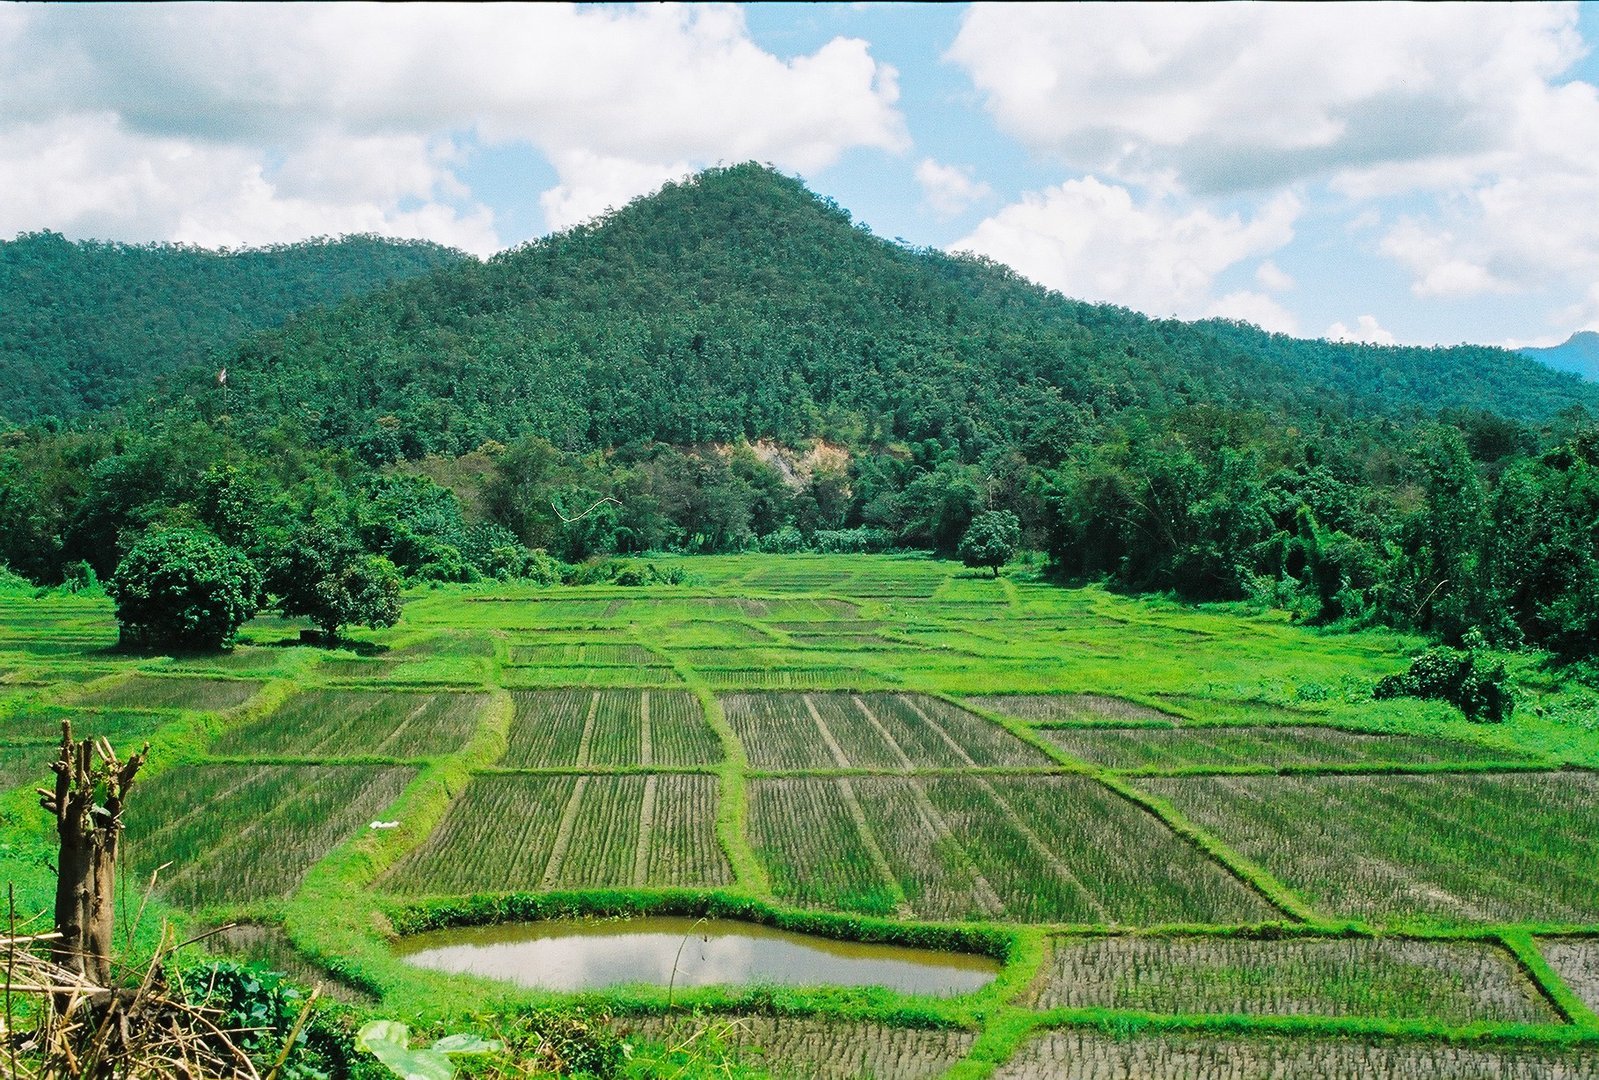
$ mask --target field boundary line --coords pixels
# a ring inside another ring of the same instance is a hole
[[[631,880],[634,887],[641,887],[646,884],[648,875],[648,862],[652,840],[655,806],[657,795],[657,775],[651,774],[646,776],[640,807],[639,825]]]
[[[1580,995],[1576,994],[1543,955],[1533,935],[1525,932],[1504,932],[1496,935],[1498,944],[1509,953],[1515,964],[1557,1013],[1576,1027],[1588,1030],[1599,1030],[1599,1016]]]
[[[1019,831],[1030,846],[1061,879],[1076,889],[1084,898],[1089,906],[1104,923],[1110,923],[1109,913],[1103,903],[1053,850],[1038,835],[995,788],[984,778],[978,777],[975,782]]]
[[[1025,1041],[1046,1025],[1041,1015],[1034,1011],[1006,1004],[988,1017],[967,1055],[943,1075],[943,1080],[986,1080],[1001,1065],[1008,1061]]]
[[[640,741],[639,762],[641,766],[648,767],[652,765],[652,735],[649,705],[649,689],[640,690]]]
[[[945,729],[914,701],[913,695],[905,694],[902,699],[906,705],[946,743],[967,766],[976,768],[977,764],[966,749],[959,744]]]
[[[212,808],[210,804],[223,800],[236,794],[259,779],[246,773],[240,779],[210,795],[204,803],[195,803],[186,810],[165,822],[158,828],[137,838],[137,842],[147,844],[187,824]],[[274,762],[256,762],[243,760],[235,762],[219,763],[235,769],[255,765],[266,767],[278,767],[281,763]],[[310,762],[294,762],[293,765],[306,765]],[[210,761],[203,764],[215,764]]]
[[[834,784],[841,796],[847,812],[855,824],[859,836],[868,855],[894,899],[898,915],[903,918],[914,918],[903,888],[888,862],[874,831],[871,827],[852,784],[848,778],[841,777],[834,780]]]
[[[1521,1023],[1501,1021],[1479,1021],[1467,1024],[1446,1024],[1429,1021],[1358,1016],[1266,1015],[1227,1013],[1167,1013],[1100,1007],[1075,1007],[1036,1011],[1036,1028],[1050,1030],[1075,1027],[1104,1028],[1109,1025],[1128,1024],[1148,1033],[1198,1033],[1245,1040],[1262,1034],[1309,1038],[1348,1038],[1369,1037],[1430,1040],[1471,1047],[1545,1048],[1568,1049],[1599,1047],[1599,1030],[1581,1028],[1567,1023]]]
[[[972,856],[944,817],[932,803],[919,779],[909,777],[907,781],[919,814],[925,824],[959,854],[964,869],[971,875],[973,887],[979,901],[993,918],[1003,914],[1005,905]]]
[[[1037,733],[1034,726],[985,708],[967,703],[946,692],[928,692],[926,696],[943,701],[951,706],[994,724],[1026,744],[1042,752],[1054,765],[1053,772],[1068,771],[1075,774],[1089,775],[1094,771],[1094,767],[1067,754],[1059,747],[1050,743]]]
[[[850,768],[852,763],[821,715],[815,704],[811,692],[801,694],[804,705],[839,768]]]
[[[576,763],[578,767],[588,767],[591,763],[592,739],[598,710],[600,702],[600,694],[599,690],[593,690],[576,754]]]
[[[1264,776],[1303,777],[1328,776],[1410,776],[1463,775],[1570,771],[1565,767],[1544,760],[1466,762],[1455,761],[1425,762],[1308,763],[1173,766],[1161,767],[1104,768],[1106,773],[1130,779],[1180,779],[1189,777]],[[1189,725],[1190,730],[1201,725]]]
[[[1451,871],[1473,871],[1475,864],[1456,849],[1439,843],[1429,843],[1424,858],[1399,862],[1397,849],[1389,848],[1392,858],[1374,853],[1360,856],[1367,863],[1391,872],[1396,881],[1412,881],[1443,893],[1463,917],[1482,923],[1494,922],[1496,913],[1484,910],[1464,897],[1458,883],[1450,884]],[[1338,791],[1320,791],[1321,800],[1338,808],[1338,820],[1358,828],[1361,821],[1366,823],[1365,840],[1373,837],[1405,839],[1404,830],[1396,828],[1394,806],[1358,802],[1351,787]],[[1481,840],[1486,848],[1504,851],[1534,851],[1521,843],[1510,844],[1507,840],[1475,823],[1466,823],[1436,810],[1430,799],[1414,798],[1407,805],[1411,821],[1434,827],[1437,835],[1458,839],[1464,835]],[[1480,877],[1504,885],[1495,902],[1535,902],[1548,894],[1539,884],[1524,877],[1508,875],[1493,867],[1484,867]]]
[[[309,744],[306,748],[307,754],[322,757],[332,756],[325,752],[349,733],[359,730],[363,718],[378,706],[378,698],[369,695],[359,706],[346,713],[341,708],[332,721],[321,726],[320,730],[313,728],[309,733]],[[316,692],[322,694],[339,694],[339,691],[320,687]],[[265,726],[263,721],[259,726]]]
[[[201,756],[205,758],[207,750],[225,736],[244,731],[273,715],[300,693],[303,688],[291,678],[281,677],[267,680],[258,692],[235,709],[219,717],[219,723],[203,724],[200,732]],[[157,739],[151,738],[152,746],[157,745]],[[144,773],[151,773],[147,766]],[[213,714],[198,714],[205,717]]]
[[[957,777],[984,776],[1002,778],[1083,776],[1090,775],[1080,770],[1051,765],[1047,766],[978,766],[969,768],[945,766],[915,766],[908,770],[898,768],[869,766],[786,768],[753,768],[746,771],[747,777],[778,779],[792,777],[860,777],[882,776]],[[568,772],[575,771],[568,767],[553,770]],[[667,770],[666,766],[656,766],[657,770]]]
[[[489,766],[472,770],[473,776],[568,776],[587,775],[596,777],[659,774],[690,774],[717,775],[720,771],[714,764],[686,765],[592,765],[585,767],[566,765],[538,766]],[[415,759],[398,759],[392,762],[384,759],[373,763],[415,764]],[[346,759],[329,760],[333,764],[346,763]],[[306,762],[295,760],[284,763],[295,764]],[[363,765],[370,762],[358,761]]]
[[[932,803],[919,779],[910,779],[908,783],[918,814],[929,829],[948,844],[958,854],[964,869],[971,875],[973,890],[979,902],[992,917],[1003,913],[1005,905],[965,846],[955,834],[948,822]],[[857,693],[850,699],[908,770],[913,768],[911,760],[897,741]]]
[[[385,738],[378,743],[377,748],[382,749],[397,739],[432,705],[439,699],[439,693],[429,692],[418,696],[422,699],[406,716]]]
[[[447,757],[443,754],[427,755],[420,754],[415,757],[391,757],[387,755],[365,754],[323,754],[304,757],[291,754],[256,754],[247,756],[238,754],[209,754],[199,760],[194,765],[325,765],[346,768],[355,765],[408,765],[415,766],[425,762],[431,757]]]
[[[717,840],[731,868],[736,885],[762,898],[772,898],[770,879],[755,853],[748,836],[748,805],[745,774],[749,764],[745,748],[725,716],[721,703],[706,680],[685,660],[643,637],[642,631],[634,630],[634,641],[666,660],[700,703],[704,721],[716,735],[722,749],[723,761],[711,767],[720,778],[715,831]]]
[[[1227,872],[1288,916],[1301,922],[1319,925],[1323,923],[1305,902],[1263,868],[1188,820],[1168,803],[1139,790],[1111,771],[1077,762],[1061,749],[1034,735],[1029,739],[1052,759],[1092,779],[1152,816],[1169,830],[1198,849]],[[1008,729],[1013,729],[1007,718],[996,718]],[[989,710],[978,710],[978,715],[990,715]]]
[[[851,700],[869,723],[903,764],[904,769],[908,771],[914,768],[913,763],[898,742],[863,701],[859,694],[851,694]]]
[[[579,775],[576,780],[573,790],[564,808],[555,839],[540,881],[540,889],[549,890],[554,887],[573,836],[584,793],[589,779],[589,775]]]
[[[1191,822],[1166,800],[1141,791],[1114,775],[1102,772],[1093,774],[1093,779],[1158,820],[1174,833],[1194,846],[1237,879],[1290,917],[1311,925],[1329,925],[1306,902],[1268,871],[1201,827]]]

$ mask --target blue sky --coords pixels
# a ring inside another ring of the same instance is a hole
[[[586,219],[699,167],[756,158],[800,176],[886,238],[986,254],[1063,293],[1183,318],[1230,316],[1296,335],[1408,343],[1551,343],[1599,323],[1599,9],[1592,4],[919,5],[865,3],[726,6],[0,5],[0,235],[49,228],[77,237],[242,246],[351,232],[427,237],[484,255]]]

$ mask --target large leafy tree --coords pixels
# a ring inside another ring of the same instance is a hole
[[[958,553],[964,564],[971,567],[989,567],[994,577],[998,578],[998,569],[1014,555],[1021,539],[1020,521],[1014,513],[1004,510],[978,512],[960,541]]]
[[[141,647],[168,646],[190,649],[210,649],[228,645],[240,625],[254,614],[260,599],[262,581],[260,573],[244,554],[201,529],[179,528],[151,532],[136,543],[120,563],[106,589],[114,601],[124,643]]]
[[[384,557],[367,554],[348,532],[324,519],[298,528],[278,551],[271,568],[269,586],[279,599],[279,608],[284,615],[306,617],[316,624],[327,645],[337,641],[343,628],[350,625],[383,627],[395,625],[401,614],[399,571]]]

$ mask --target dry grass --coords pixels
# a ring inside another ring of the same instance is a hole
[[[186,1002],[181,987],[168,986],[165,974],[170,949],[165,944],[129,988],[105,988],[53,962],[45,955],[54,934],[0,937],[0,960],[4,965],[5,1038],[0,1048],[0,1072],[16,1080],[90,1080],[143,1077],[206,1078],[210,1080],[261,1080],[261,1073],[234,1040],[244,1032],[223,1029],[219,1012]],[[317,995],[309,996],[299,1022],[307,1018]],[[282,1062],[267,1072],[265,1080],[273,1080]]]

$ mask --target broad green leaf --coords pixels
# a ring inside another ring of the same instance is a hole
[[[497,1041],[485,1039],[474,1033],[460,1033],[444,1037],[435,1042],[431,1049],[442,1054],[483,1054],[500,1052],[502,1044]]]
[[[380,1040],[375,1042],[368,1040],[368,1049],[392,1072],[403,1080],[452,1080],[454,1067],[447,1056],[427,1048],[409,1049],[401,1044]]]
[[[409,1027],[401,1022],[390,1020],[374,1020],[362,1025],[356,1036],[356,1045],[359,1050],[370,1051],[369,1042],[393,1042],[403,1047],[409,1045]]]

